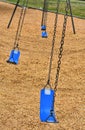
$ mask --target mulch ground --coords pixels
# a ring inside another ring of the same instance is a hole
[[[46,83],[48,75],[49,62],[53,33],[53,29],[55,14],[51,13],[48,13],[47,30],[49,36],[46,40],[41,37],[41,32],[40,28],[41,24],[42,12],[38,10],[28,9],[26,15],[21,36],[19,44],[21,53],[18,65],[9,64],[5,61],[9,58],[10,51],[12,50],[16,33],[20,12],[21,8],[18,8],[14,17],[11,25],[9,29],[7,29],[7,25],[11,16],[14,6],[6,3],[0,2],[0,130],[85,130],[85,20],[74,18],[75,27],[76,29],[76,34],[74,35],[72,30],[72,26],[70,16],[68,19],[66,34],[63,53],[62,61],[58,85],[58,89],[56,93],[55,106],[55,110],[56,116],[59,122],[58,124],[52,123],[42,123],[40,120],[39,115],[40,95],[40,91]],[[58,20],[56,37],[54,53],[51,76],[51,82],[53,89],[54,87],[55,77],[56,73],[59,48],[61,38],[63,22],[63,15],[59,15]]]

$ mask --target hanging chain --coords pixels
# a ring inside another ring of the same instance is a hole
[[[44,14],[43,25],[45,25],[46,27],[47,21],[47,17],[48,11],[47,13],[48,7],[48,0],[46,0],[46,6],[45,4]]]
[[[19,32],[20,26],[21,21],[23,13],[23,8],[21,10],[21,11],[19,20],[17,30],[14,43],[14,49],[17,48],[19,48],[19,46],[17,42]],[[24,5],[25,3],[25,0],[23,0],[23,1],[22,8]]]
[[[47,23],[47,16],[48,4],[48,0],[44,0],[43,11],[42,15],[42,19],[41,26],[44,25],[48,24]]]
[[[61,38],[59,51],[58,60],[57,70],[55,84],[54,90],[56,93],[57,89],[58,83],[60,68],[61,64],[61,60],[63,51],[64,39],[65,37],[66,27],[68,15],[69,5],[68,0],[66,0],[66,9],[65,7],[66,14],[64,16],[64,20],[62,33],[62,37]]]
[[[54,31],[52,43],[52,47],[51,51],[50,60],[49,69],[48,76],[47,85],[46,83],[45,88],[48,84],[49,85],[51,89],[50,80],[50,78],[52,65],[53,55],[55,42],[56,34],[57,25],[58,17],[58,12],[59,8],[60,0],[57,1],[56,13],[54,27]]]
[[[17,48],[19,49],[19,45],[18,42],[19,42],[22,29],[23,25],[26,12],[26,8],[28,4],[28,0],[23,0],[23,3],[20,16],[17,29],[15,40],[14,45],[14,49]]]

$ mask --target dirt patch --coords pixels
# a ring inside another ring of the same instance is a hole
[[[20,13],[20,9],[19,7],[15,15],[10,29],[6,28],[13,10],[14,6],[9,4],[0,2],[0,130],[58,130],[84,130],[85,128],[85,70],[85,20],[74,18],[76,33],[74,36],[72,29],[71,19],[69,17],[68,19],[66,35],[61,68],[58,87],[58,90],[56,94],[55,109],[58,121],[60,122],[58,124],[42,123],[39,118],[40,91],[44,86],[46,84],[48,73],[49,62],[51,46],[53,33],[53,29],[55,14],[51,13],[48,13],[47,29],[49,36],[47,39],[41,39],[41,32],[40,28],[42,15],[41,11],[31,9],[27,10],[24,24],[20,41],[20,50],[21,54],[19,64],[15,65],[6,63],[7,58],[8,59],[10,52],[13,47],[16,31]],[[57,59],[59,46],[61,37],[63,21],[63,16],[59,15],[57,30],[55,46],[53,62],[51,77],[51,81],[53,88],[54,86],[57,63]]]

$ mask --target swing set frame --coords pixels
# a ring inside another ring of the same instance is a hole
[[[46,28],[47,16],[48,9],[48,5],[47,1],[49,0],[44,0],[42,14],[42,16],[41,27],[44,23],[45,25]],[[15,3],[15,7],[12,13],[11,17],[7,26],[7,28],[9,28],[11,24],[16,11],[18,6],[19,6],[19,4],[20,0],[17,0],[16,5]],[[65,1],[68,2],[70,11],[70,15],[72,23],[73,33],[75,34],[76,33],[75,28],[73,17],[71,4],[70,0],[66,1],[68,0]],[[21,7],[22,9],[22,6]],[[46,30],[46,29],[45,28],[45,30]]]
[[[73,32],[75,35],[75,30],[74,23],[72,15],[71,5],[70,4],[70,0],[66,0],[66,5],[65,10],[66,14],[64,15],[64,19],[62,33],[60,44],[58,59],[57,66],[55,81],[54,85],[54,89],[53,89],[50,81],[51,79],[50,80],[52,66],[52,62],[53,58],[54,50],[55,41],[57,29],[58,13],[59,10],[60,0],[57,0],[56,15],[55,17],[54,30],[52,42],[52,45],[50,57],[50,61],[48,74],[48,78],[46,84],[41,91],[40,100],[40,120],[43,122],[58,123],[57,118],[56,120],[54,109],[54,105],[56,93],[58,86],[59,73],[60,73],[61,62],[63,51],[64,41],[66,30],[66,29],[68,14],[69,9],[70,11],[71,18],[72,22]],[[18,44],[20,37],[23,24],[26,12],[26,8],[28,4],[28,0],[23,0],[23,8],[21,9],[21,13],[17,29],[14,45],[14,51],[17,47],[19,50],[19,44]],[[18,0],[14,10],[12,16],[8,25],[8,29],[11,23],[16,10],[18,6],[19,0]],[[46,88],[49,87],[49,90]]]

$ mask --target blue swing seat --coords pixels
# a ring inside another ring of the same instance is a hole
[[[57,123],[58,121],[56,119],[54,111],[54,90],[50,89],[45,89],[47,88],[43,89],[42,89],[40,93],[40,120],[43,122]]]
[[[42,34],[42,38],[47,38],[48,36],[47,32],[45,31],[43,31]]]
[[[41,28],[41,30],[46,30],[46,25],[42,25]]]
[[[18,62],[20,55],[20,51],[18,50],[13,49],[10,54],[10,56],[8,60],[6,61],[9,63],[18,64]]]

